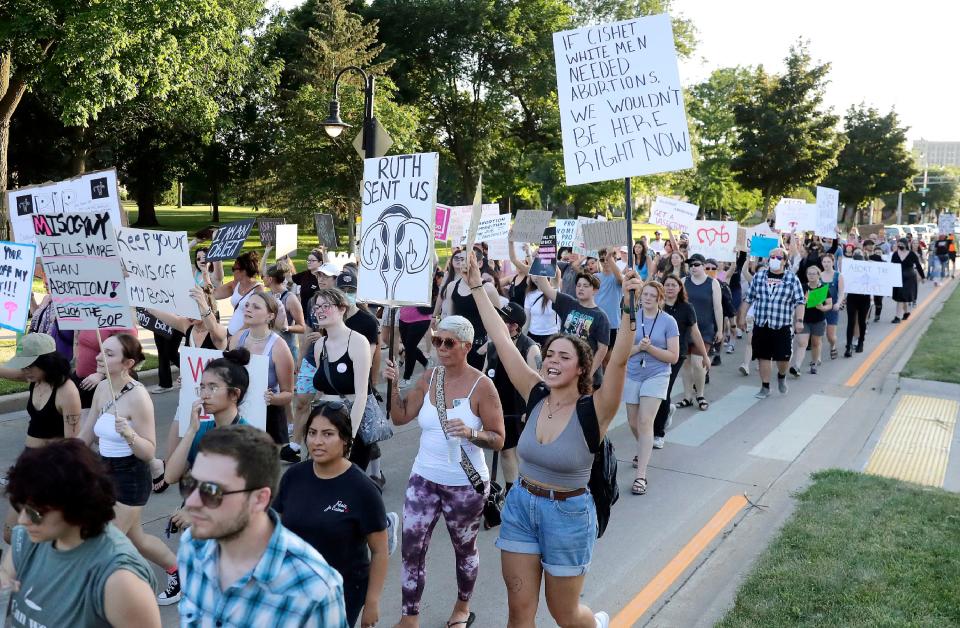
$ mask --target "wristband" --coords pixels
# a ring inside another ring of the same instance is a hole
[[[470,287],[470,289],[471,291],[484,288],[482,284],[479,285]]]
[[[476,429],[471,429],[471,433],[470,440],[476,440],[478,437],[479,433]]]

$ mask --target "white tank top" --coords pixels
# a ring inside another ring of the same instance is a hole
[[[256,286],[252,287],[246,294],[241,295],[239,291],[239,283],[234,286],[233,293],[230,298],[231,303],[234,309],[234,312],[230,319],[228,326],[228,333],[230,336],[235,335],[243,328],[244,322],[242,305],[256,290]]]
[[[449,462],[447,451],[447,439],[442,428],[437,408],[431,401],[430,391],[433,389],[434,377],[432,373],[425,400],[417,418],[421,430],[420,447],[411,471],[429,481],[446,486],[470,486],[470,482],[460,463],[459,455],[453,463]],[[454,409],[447,409],[447,419],[458,419],[471,429],[481,430],[483,426],[480,417],[474,414],[471,408],[470,398],[479,381],[485,376],[481,375],[474,384],[466,398],[453,400]],[[483,450],[466,439],[461,439],[461,444],[475,468],[485,482],[490,480]]]
[[[102,456],[106,458],[118,458],[127,457],[133,455],[133,451],[127,442],[116,430],[116,418],[114,414],[110,413],[102,413],[98,418],[94,427],[94,431],[99,440],[99,451]]]

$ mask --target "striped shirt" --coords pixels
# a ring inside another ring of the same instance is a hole
[[[794,311],[796,306],[805,304],[805,298],[802,286],[796,275],[789,271],[785,271],[782,275],[770,274],[768,269],[764,268],[758,271],[751,282],[748,294],[744,297],[745,301],[752,304],[754,308],[754,320],[757,325],[774,329],[792,326]]]
[[[271,509],[268,514],[275,528],[265,551],[254,569],[240,578],[225,590],[221,589],[219,571],[219,543],[215,540],[193,540],[190,528],[182,536],[178,556],[178,565],[183,595],[179,605],[180,625],[184,627],[266,627],[343,628],[347,626],[341,575],[331,568],[317,551],[282,525],[277,514]]]

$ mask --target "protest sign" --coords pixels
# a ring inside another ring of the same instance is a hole
[[[738,225],[735,221],[720,221],[705,220],[694,222],[691,229],[691,235],[689,241],[689,254],[699,253],[706,258],[711,258],[717,261],[735,261],[736,257],[735,250]]]
[[[0,312],[0,327],[22,333],[26,331],[32,291],[32,285],[36,256],[36,246],[32,244],[21,244],[9,242],[0,242],[2,249],[2,259],[0,259],[0,302],[3,308]]]
[[[519,210],[516,215],[509,236],[509,240],[513,242],[524,242],[535,243],[540,242],[543,235],[552,215],[552,211],[538,210]],[[554,245],[556,245],[556,234],[554,231]]]
[[[775,229],[786,232],[800,232],[813,230],[817,229],[817,211],[815,205],[809,205],[802,199],[782,198],[775,208]]]
[[[240,253],[243,245],[253,227],[254,219],[249,219],[228,224],[217,229],[215,233],[206,258],[208,262],[230,260],[235,259]]]
[[[487,255],[490,260],[497,260],[502,261],[510,259],[509,254],[509,246],[512,246],[518,259],[523,260],[527,258],[528,243],[520,242],[510,243],[506,238],[489,241]]]
[[[941,213],[938,218],[938,232],[941,234],[945,234],[949,235],[955,233],[956,225],[956,215],[949,213]]]
[[[436,207],[436,211],[435,232],[434,236],[435,240],[444,241],[448,240],[448,235],[451,217],[452,208],[438,203]]]
[[[179,436],[184,436],[189,425],[189,419],[193,403],[198,397],[197,388],[200,384],[203,370],[209,362],[223,356],[223,351],[190,347],[185,346],[180,348],[180,370],[181,384],[176,415]],[[249,385],[243,401],[238,408],[239,414],[246,422],[259,429],[264,430],[266,426],[266,405],[264,399],[268,384],[269,356],[251,355],[249,363],[245,367],[249,376]],[[201,420],[214,418],[201,414]]]
[[[747,235],[747,228],[742,227],[738,226],[737,231],[737,235],[735,247],[735,252],[748,252]]]
[[[462,206],[449,206],[450,215],[448,226],[447,239],[459,244],[468,230],[470,218],[472,214],[473,205],[466,205]]]
[[[275,232],[276,226],[284,223],[283,218],[258,218],[257,222],[260,240],[263,246],[275,246],[276,242],[276,234]]]
[[[551,278],[555,277],[557,268],[556,259],[557,251],[556,232],[555,227],[547,227],[543,232],[537,254],[531,266],[530,275],[542,276]]]
[[[67,330],[117,329],[134,327],[116,236],[110,213],[103,212],[33,215],[33,223],[53,304],[60,328]]]
[[[465,245],[467,249],[471,249],[476,241],[476,236],[479,223],[482,217],[482,172],[476,187],[474,199],[472,206],[471,218],[468,231],[466,235]]]
[[[597,257],[598,253],[595,249],[589,249],[587,247],[583,232],[584,226],[597,222],[596,218],[582,217],[578,217],[575,230],[574,241],[572,249],[574,253],[590,257]]]
[[[625,220],[616,220],[614,221],[599,221],[589,224],[584,224],[582,228],[585,248],[589,250],[597,250],[608,247],[616,247],[618,248],[627,244],[629,236]]]
[[[806,308],[813,308],[824,303],[827,298],[829,290],[829,284],[825,284],[817,288],[809,290],[807,294]]]
[[[839,207],[839,194],[838,190],[817,186],[816,191],[816,206],[817,218],[815,234],[822,237],[826,237],[835,238],[837,234],[837,222]]]
[[[568,247],[572,247],[576,229],[576,219],[558,219],[555,223],[557,238],[557,245],[559,248]]]
[[[296,252],[298,246],[297,242],[298,228],[298,224],[284,224],[276,226],[276,244],[275,251],[277,260],[285,256]]]
[[[491,220],[500,215],[498,203],[481,204],[480,219],[481,222]],[[470,219],[463,223],[463,232],[455,238],[451,238],[454,244],[464,247],[467,245],[468,232],[470,227]],[[473,206],[469,206],[472,218]],[[479,242],[478,238],[476,241]]]
[[[431,305],[434,250],[434,232],[438,167],[438,153],[422,153],[365,159],[362,195],[362,225],[359,240],[359,256],[358,301],[390,305]]]
[[[475,238],[475,242],[488,242],[507,238],[510,230],[510,214],[499,214],[491,218],[481,218],[477,230]]]
[[[877,239],[874,243],[879,244],[885,239],[886,235],[884,224],[871,224],[869,225],[863,225],[857,228],[862,239],[866,239],[874,235]]]
[[[775,237],[771,237],[759,235],[755,235],[750,239],[749,252],[750,256],[757,257],[768,257],[771,251],[779,246],[779,239]]]
[[[196,303],[190,296],[190,289],[196,285],[189,250],[189,242],[186,232],[176,232],[158,231],[121,227],[117,233],[118,248],[126,277],[127,300],[130,305],[151,308],[174,314],[195,318],[199,318],[199,310]]]
[[[848,294],[859,294],[881,296],[892,296],[893,288],[902,287],[902,273],[900,265],[884,262],[843,259],[843,276],[845,289]]]
[[[333,216],[329,214],[315,213],[314,216],[315,227],[318,238],[318,244],[324,247],[328,250],[333,250],[338,247],[338,243]]]
[[[8,208],[14,239],[21,244],[33,244],[37,242],[32,222],[34,215],[48,215],[68,213],[108,213],[114,227],[121,226],[123,222],[115,168],[89,173],[73,178],[53,183],[47,183],[7,191]]]
[[[658,195],[651,207],[649,223],[661,226],[679,232],[688,232],[698,216],[699,209],[697,205]]]
[[[174,334],[173,328],[150,314],[145,308],[137,307],[135,310],[136,313],[137,325],[142,328],[162,337],[169,338]]]
[[[567,186],[691,168],[693,162],[670,16],[662,14],[553,33],[566,182]]]

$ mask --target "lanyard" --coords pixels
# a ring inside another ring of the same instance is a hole
[[[641,332],[643,337],[647,337],[645,329],[645,322],[642,308],[640,308],[641,328]],[[655,326],[661,310],[660,311],[659,307],[657,313],[651,326],[651,335],[655,329]],[[645,368],[645,356],[642,356],[640,362],[640,368]]]

